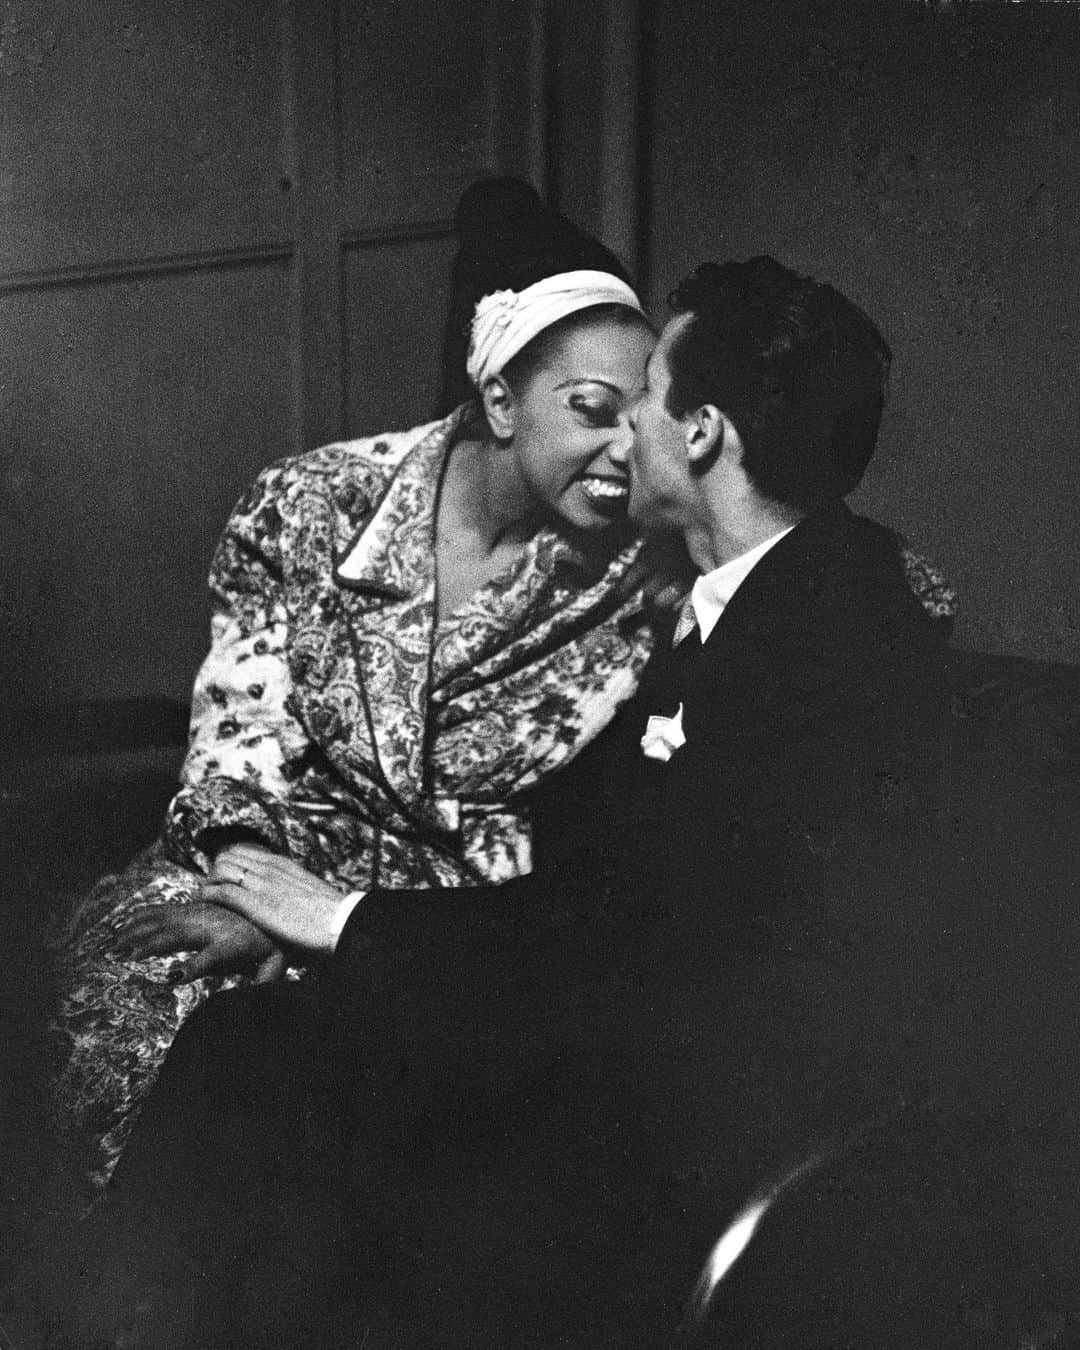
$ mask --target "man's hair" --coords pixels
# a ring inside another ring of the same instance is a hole
[[[738,262],[703,264],[677,286],[669,299],[673,310],[691,317],[668,354],[671,382],[666,400],[668,411],[677,418],[705,404],[713,404],[730,419],[742,440],[745,470],[757,491],[770,500],[809,512],[852,491],[859,483],[876,445],[892,353],[876,326],[862,310],[830,286],[796,274],[768,256]]]

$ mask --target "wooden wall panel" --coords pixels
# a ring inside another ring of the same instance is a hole
[[[440,384],[442,343],[455,241],[449,233],[440,236],[346,248],[344,259],[346,306],[346,428],[350,435],[408,427],[435,416]]]
[[[5,693],[17,706],[70,699],[166,694],[184,698],[207,641],[205,576],[216,539],[235,499],[263,465],[290,452],[288,331],[279,318],[288,308],[289,271],[283,263],[185,273],[0,296],[0,361],[8,379],[0,460],[0,631],[3,635]]]
[[[427,0],[399,0],[381,5],[342,4],[339,37],[341,186],[346,221],[370,226],[450,217],[462,184],[496,168],[491,111],[492,55],[483,5],[432,4]]]
[[[6,273],[268,242],[288,236],[291,205],[282,181],[286,168],[287,87],[282,78],[281,21],[279,0],[194,0],[149,6],[137,0],[16,0],[4,6],[0,58],[0,265]]]
[[[0,23],[0,567],[0,696],[18,705],[165,693],[184,697],[205,642],[204,574],[220,525],[243,484],[269,461],[349,433],[417,422],[432,415],[437,396],[456,198],[468,180],[493,172],[521,172],[542,187],[549,177],[547,0],[206,0],[7,0]]]

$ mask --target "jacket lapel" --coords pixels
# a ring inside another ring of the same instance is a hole
[[[724,722],[770,707],[791,678],[792,666],[805,661],[808,631],[815,625],[825,576],[854,519],[845,504],[839,501],[805,519],[761,559],[734,594],[704,645],[693,633],[677,648],[654,658],[654,666],[642,690],[657,706],[650,710],[670,715],[681,702],[684,706],[684,730],[689,744],[704,732],[714,733],[717,717]]]
[[[390,803],[399,799],[413,810],[423,801],[424,757],[435,608],[435,511],[439,484],[457,419],[450,419],[434,426],[407,454],[390,479],[377,506],[355,534],[339,543],[339,557],[322,571],[321,591],[305,620],[319,654],[321,670],[308,669],[300,691],[310,725],[325,749],[354,780],[380,782]]]
[[[761,678],[762,674],[780,669],[790,651],[804,649],[806,630],[814,625],[814,612],[839,545],[854,517],[841,501],[804,520],[761,559],[734,594],[702,649],[701,672],[707,676],[720,676],[727,682]]]
[[[403,599],[434,582],[434,522],[438,491],[454,428],[453,424],[440,423],[421,439],[400,463],[373,512],[350,541],[334,570],[339,583],[350,590],[368,597]]]

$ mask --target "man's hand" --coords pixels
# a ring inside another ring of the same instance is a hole
[[[291,860],[253,843],[238,843],[226,847],[217,855],[210,876],[201,889],[204,899],[233,910],[279,941],[312,952],[327,955],[333,951],[340,929],[341,894],[333,887]]]
[[[189,952],[193,953],[183,964],[181,978],[186,982],[211,974],[251,974],[258,985],[281,980],[286,968],[286,959],[278,944],[246,918],[216,903],[193,902],[188,904],[160,904],[137,910],[119,934],[117,950],[135,959]]]

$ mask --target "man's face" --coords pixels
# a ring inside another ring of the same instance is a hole
[[[650,528],[667,527],[682,528],[686,523],[686,509],[694,491],[687,452],[685,419],[674,418],[667,408],[667,396],[671,381],[668,356],[674,342],[693,318],[689,315],[679,315],[667,324],[647,365],[645,388],[630,417],[634,432],[632,444],[621,458],[630,479],[628,510],[631,519]]]

